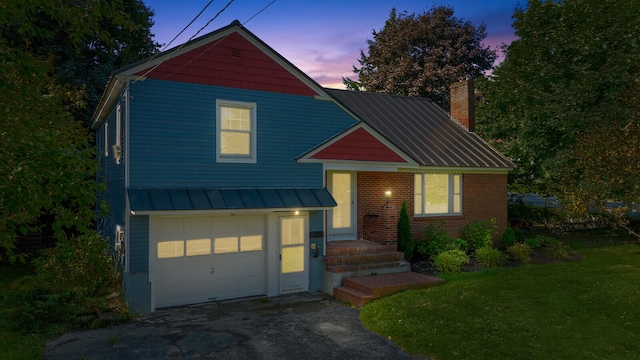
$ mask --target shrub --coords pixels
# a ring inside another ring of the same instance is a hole
[[[108,241],[95,232],[80,236],[59,240],[56,247],[45,250],[41,256],[34,260],[35,275],[12,285],[15,290],[14,295],[17,306],[12,312],[13,322],[18,330],[28,332],[37,331],[51,324],[60,324],[68,328],[82,325],[83,315],[94,314],[106,311],[117,310],[124,318],[128,315],[121,296],[112,296],[119,293],[119,279],[114,267],[114,260],[111,255]]]
[[[460,250],[447,250],[437,255],[434,260],[434,266],[437,271],[446,273],[451,272],[459,272],[463,265],[467,264],[469,262],[469,258],[464,251]]]
[[[504,256],[500,250],[488,246],[478,248],[475,253],[476,258],[481,265],[485,267],[497,267],[501,266],[504,262]]]
[[[504,232],[500,240],[499,244],[500,248],[505,249],[506,249],[517,242],[517,240],[516,233],[514,229],[510,227],[508,227]]]
[[[452,238],[448,231],[444,228],[443,223],[440,223],[440,227],[430,223],[424,230],[422,241],[417,244],[417,251],[421,256],[434,259],[439,254],[445,251],[450,250],[458,249],[466,252],[468,247],[466,242],[461,239],[456,239]]]
[[[538,239],[536,238],[526,238],[525,240],[524,238],[524,243],[528,245],[531,249],[537,249],[541,247],[541,245]]]
[[[468,251],[472,252],[479,248],[486,246],[491,246],[493,237],[496,231],[496,219],[493,217],[488,225],[485,221],[475,221],[471,224],[466,224],[462,230],[462,238],[468,243]]]
[[[558,241],[556,240],[555,244],[551,245],[550,253],[554,258],[559,259],[564,259],[568,257],[571,252],[571,249],[569,245],[562,243],[564,242]]]
[[[408,262],[413,258],[415,249],[415,244],[412,237],[411,226],[407,208],[406,203],[407,202],[403,202],[400,213],[398,223],[398,251],[405,253],[405,258]]]
[[[517,243],[507,248],[507,252],[514,258],[521,263],[526,264],[530,263],[532,260],[531,256],[532,250],[528,244],[524,243]]]
[[[555,246],[558,242],[558,240],[552,237],[543,235],[537,235],[535,238],[538,243],[540,246],[551,247]]]

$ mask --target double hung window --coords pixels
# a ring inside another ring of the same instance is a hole
[[[216,157],[218,162],[256,163],[256,111],[257,105],[254,103],[218,100],[216,104],[217,153]]]
[[[454,215],[461,214],[461,188],[461,174],[456,174],[419,173],[414,176],[414,215]]]

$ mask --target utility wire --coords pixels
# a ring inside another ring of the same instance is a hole
[[[215,0],[211,0],[189,23],[189,24],[184,27],[169,43],[165,45],[163,49],[160,51],[163,51],[169,47],[184,31],[192,25],[213,2]]]
[[[200,29],[186,42],[182,44],[169,54],[159,63],[150,69],[142,75],[136,79],[133,83],[137,82],[140,79],[150,73],[163,63],[169,59],[187,43],[193,39],[212,22],[234,2],[234,0],[230,0],[221,10]],[[191,63],[202,55],[207,52],[218,44],[227,37],[225,36],[212,44],[198,55],[191,59],[186,63],[181,66],[177,69],[171,72],[170,76]],[[243,25],[249,22],[277,1],[278,0],[273,0],[257,12],[243,23],[241,24]],[[187,27],[193,23],[194,19]],[[205,10],[203,9],[198,16]],[[207,6],[213,1],[212,0]]]
[[[170,74],[173,74],[180,70],[194,61],[204,54],[217,45],[226,38],[226,36],[221,38],[217,41],[212,44],[199,54],[177,69]],[[277,0],[272,1],[243,23],[242,22],[242,26],[250,21],[273,4]],[[219,14],[219,12],[216,16],[216,18]],[[214,20],[212,18],[212,20],[210,22]],[[227,6],[229,5],[228,3]],[[222,11],[225,9],[221,10]]]
[[[250,21],[259,14],[265,10],[269,7],[274,3],[277,1],[275,0],[272,1],[247,20],[243,23],[241,24],[244,25]]]
[[[149,57],[145,64],[151,62],[172,44],[186,29],[190,27],[215,0],[211,0],[189,23],[189,24],[184,27],[168,44],[165,44],[163,48],[158,52]],[[139,78],[137,78],[134,82],[139,80]]]
[[[188,41],[182,44],[169,54],[161,61],[143,74],[138,77],[133,83],[135,83],[150,73],[163,63],[174,55],[178,51],[184,47],[184,45],[191,41],[193,39],[213,21],[223,12],[234,2],[234,0],[230,0],[222,9],[201,28],[192,36],[190,37]],[[178,69],[172,73],[172,74],[181,69],[188,64],[194,60],[191,60],[186,64],[182,66]]]

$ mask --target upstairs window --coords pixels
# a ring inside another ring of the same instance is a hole
[[[461,191],[461,174],[434,174],[424,173],[422,174],[415,174],[414,183],[414,215],[457,215],[461,214],[461,206],[462,202]]]
[[[217,162],[256,163],[256,113],[257,105],[254,103],[250,103],[231,101],[217,100],[216,104],[217,154]]]

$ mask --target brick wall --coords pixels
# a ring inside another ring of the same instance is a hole
[[[443,222],[445,227],[453,237],[459,237],[463,227],[477,220],[488,221],[496,217],[498,235],[494,238],[496,242],[507,227],[507,174],[463,174],[463,214],[459,216],[427,217],[413,217],[414,201],[413,192],[414,186],[413,181],[414,177],[413,173],[357,172],[358,218],[358,237],[382,243],[397,243],[397,220],[402,202],[406,201],[411,220],[414,239],[419,240],[426,226]],[[388,205],[385,196],[385,191],[391,191],[392,195]]]

